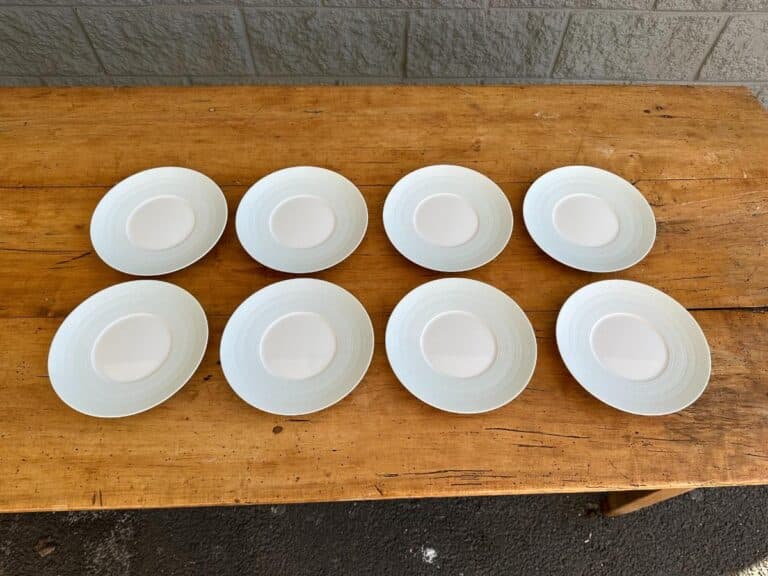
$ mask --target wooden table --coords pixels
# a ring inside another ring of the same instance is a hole
[[[768,116],[744,88],[550,86],[546,87],[473,87],[5,89],[0,96],[0,511],[155,507],[558,492],[653,490],[613,501],[614,511],[626,510],[695,487],[768,483]],[[193,292],[207,311],[212,329],[208,353],[193,379],[169,401],[145,414],[117,420],[94,419],[72,411],[55,396],[45,372],[48,346],[63,317],[94,291],[130,278],[107,267],[93,252],[88,234],[91,211],[110,186],[137,170],[160,165],[187,166],[205,172],[225,188],[231,218],[220,244],[199,263],[165,278]],[[375,323],[376,352],[368,376],[348,398],[328,410],[302,418],[277,417],[255,410],[238,399],[224,380],[218,361],[218,344],[225,320],[243,299],[265,285],[290,276],[265,269],[249,258],[235,239],[234,213],[246,187],[272,170],[299,164],[324,166],[341,172],[361,187],[370,208],[370,228],[360,248],[343,263],[317,276],[345,286],[363,302]],[[383,346],[386,318],[398,300],[415,285],[443,276],[408,263],[386,240],[381,221],[382,204],[391,185],[410,170],[433,163],[458,163],[482,171],[501,185],[512,204],[516,225],[509,245],[496,261],[466,275],[493,284],[514,297],[530,316],[538,337],[539,359],[535,376],[523,394],[504,408],[477,417],[441,413],[414,399],[390,373]],[[593,399],[569,375],[557,353],[553,335],[557,310],[572,291],[594,280],[616,277],[640,280],[663,290],[691,309],[707,335],[713,354],[713,375],[707,391],[694,406],[678,414],[655,418],[626,415]],[[645,261],[620,274],[595,275],[568,269],[538,251],[522,224],[521,201],[531,181],[546,171],[565,164],[590,164],[614,171],[635,183],[652,205],[659,225],[656,245]]]

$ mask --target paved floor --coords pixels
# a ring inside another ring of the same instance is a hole
[[[509,497],[220,508],[156,511],[0,515],[0,576],[90,575],[293,575],[502,575],[693,575],[768,576],[768,486],[764,487],[696,491],[650,509],[620,518],[606,519],[597,512],[598,495]]]

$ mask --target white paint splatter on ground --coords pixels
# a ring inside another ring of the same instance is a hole
[[[81,523],[88,523],[108,517],[109,512],[103,511],[84,511],[82,512],[65,512],[63,518],[63,522],[68,525],[75,525]]]
[[[768,576],[768,559],[758,560],[755,564],[744,568],[738,572],[734,572],[734,576]]]
[[[434,564],[438,556],[437,552],[434,548],[422,546],[420,549],[423,561],[428,564]]]
[[[126,512],[117,517],[113,526],[107,535],[85,545],[85,552],[88,564],[88,574],[108,574],[118,576],[131,576],[131,566],[134,544],[134,530],[132,524],[132,516]]]

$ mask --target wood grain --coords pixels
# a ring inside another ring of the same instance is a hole
[[[138,170],[157,165],[189,165],[208,174],[221,185],[248,185],[258,177],[287,165],[319,165],[340,171],[358,185],[388,185],[412,169],[435,163],[457,163],[480,169],[499,181],[530,181],[549,169],[566,164],[590,164],[604,167],[631,179],[659,179],[768,177],[765,149],[759,144],[768,140],[766,114],[746,88],[624,86],[400,87],[263,87],[179,88],[7,89],[0,101],[0,122],[5,136],[0,140],[0,186],[95,185],[108,186]]]
[[[0,264],[0,511],[136,507],[599,490],[678,489],[768,482],[768,267],[764,266],[768,252],[768,117],[746,90],[726,88],[629,87],[85,89],[8,89],[0,96]],[[146,414],[112,421],[87,418],[65,407],[53,393],[46,374],[47,349],[61,318],[92,292],[130,278],[107,267],[92,251],[87,233],[91,212],[108,187],[135,170],[170,163],[203,170],[225,187],[231,218],[221,243],[198,264],[165,278],[195,293],[210,316],[211,340],[205,360],[189,384],[170,400]],[[264,414],[240,402],[223,379],[217,360],[220,334],[230,312],[255,289],[289,276],[267,270],[249,259],[236,240],[232,217],[246,186],[272,170],[294,164],[316,164],[338,170],[360,185],[369,205],[370,227],[362,246],[347,261],[317,276],[339,283],[359,297],[372,316],[377,340],[373,364],[361,385],[339,405],[305,418],[283,418]],[[539,342],[539,361],[533,381],[518,399],[498,411],[471,417],[443,414],[413,399],[391,374],[383,349],[384,326],[391,309],[408,290],[439,275],[406,262],[385,239],[380,212],[388,187],[411,169],[435,162],[453,162],[477,168],[499,183],[511,201],[516,221],[511,243],[496,261],[466,276],[490,282],[513,296],[531,316]],[[695,311],[713,351],[713,379],[697,404],[676,415],[648,419],[621,413],[594,400],[569,377],[553,342],[556,311],[571,292],[590,281],[616,277],[639,279],[664,290]],[[567,269],[539,251],[525,232],[520,204],[530,182],[549,168],[576,162],[602,166],[633,180],[652,205],[659,225],[656,245],[644,262],[621,274],[595,275]]]

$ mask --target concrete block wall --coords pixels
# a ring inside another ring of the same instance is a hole
[[[0,0],[0,85],[107,85],[273,83],[457,83],[634,82],[746,84],[768,104],[768,0]]]

